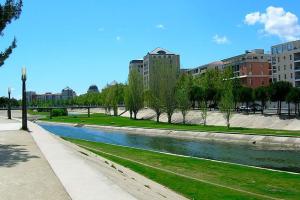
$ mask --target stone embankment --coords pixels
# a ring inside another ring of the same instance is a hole
[[[232,118],[230,122],[233,127],[258,128],[276,129],[285,130],[300,130],[300,119],[283,119],[275,115],[247,114],[235,113]],[[226,124],[223,114],[217,111],[209,111],[207,118],[207,124],[210,125],[225,126]],[[187,113],[186,119],[187,123],[194,124],[200,124],[202,123],[200,111],[198,110],[193,110]],[[155,113],[152,109],[143,109],[138,113],[137,118],[142,119],[147,119],[156,120]],[[180,112],[175,112],[172,118],[172,123],[182,123],[182,116]],[[91,112],[94,113],[105,113],[104,109],[92,109]],[[159,121],[167,122],[167,118],[166,114],[162,114]],[[78,113],[87,112],[84,110],[74,110],[69,112],[74,112]],[[129,117],[129,112],[125,112],[122,116]],[[119,109],[119,113],[124,112],[124,109]]]

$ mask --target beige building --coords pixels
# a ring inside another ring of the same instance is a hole
[[[143,63],[143,72],[144,86],[145,90],[149,89],[149,83],[151,79],[151,70],[154,70],[153,65],[154,67],[155,62],[163,62],[170,63],[172,67],[174,67],[175,70],[174,71],[179,74],[180,72],[180,56],[167,50],[161,48],[157,48],[152,51],[146,54],[148,55],[144,56]]]
[[[298,41],[294,41],[281,44],[277,45],[271,47],[272,65],[272,70],[273,74],[272,78],[273,82],[280,81],[286,81],[291,82],[293,86],[298,87],[300,87],[300,40],[296,40]]]
[[[145,90],[149,89],[149,83],[151,79],[151,74],[154,74],[153,71],[155,67],[154,66],[156,62],[166,63],[170,63],[171,66],[175,68],[176,73],[180,74],[180,56],[167,50],[161,48],[157,48],[152,51],[147,53],[143,60],[134,60],[130,61],[129,66],[129,70],[136,69],[141,73],[143,77],[144,87]]]

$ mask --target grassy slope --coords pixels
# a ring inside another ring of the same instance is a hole
[[[110,116],[102,114],[94,114],[89,118],[85,115],[74,116],[62,117],[56,117],[52,119],[47,119],[45,120],[57,122],[78,123],[90,124],[112,126],[123,126],[151,128],[167,129],[176,130],[202,131],[223,132],[232,132],[248,134],[273,135],[297,136],[300,136],[300,131],[273,130],[271,129],[257,129],[249,128],[233,127],[229,129],[224,126],[214,126],[192,125],[175,124],[161,123],[157,123],[151,120],[132,120],[126,117],[118,117]]]
[[[292,199],[296,199],[300,197],[300,175],[296,175],[254,168],[199,159],[183,157],[152,152],[151,151],[141,150],[131,148],[112,145],[65,138],[74,143],[95,149],[97,150],[93,152],[109,159],[133,170],[191,199],[266,199],[261,197],[213,185],[157,169],[113,156],[104,153],[108,153],[156,167],[186,176],[211,182],[233,188],[276,198]]]

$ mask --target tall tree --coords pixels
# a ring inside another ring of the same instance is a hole
[[[179,73],[177,68],[174,67],[169,61],[165,60],[161,60],[160,62],[162,67],[161,66],[162,80],[161,88],[162,94],[162,98],[163,110],[167,113],[168,123],[171,123],[172,117],[177,105],[176,104],[176,86]]]
[[[176,94],[177,106],[180,111],[181,111],[183,118],[183,124],[187,123],[186,122],[186,116],[191,106],[191,102],[189,96],[191,88],[191,84],[190,83],[192,80],[190,76],[186,74],[182,74],[179,79],[178,83],[177,84]]]
[[[2,37],[4,33],[3,32],[7,25],[11,23],[14,20],[18,19],[21,13],[23,4],[22,0],[20,0],[16,2],[13,0],[6,0],[6,1],[2,6],[0,3],[0,34]],[[14,39],[11,43],[9,47],[8,47],[2,52],[0,52],[0,67],[3,65],[5,60],[9,57],[12,52],[15,47],[16,49],[16,39]]]
[[[232,81],[233,74],[231,69],[230,68],[226,68],[223,73],[222,75],[221,94],[220,107],[221,111],[224,115],[224,117],[226,120],[227,128],[230,128],[230,119],[232,116],[234,104],[233,87],[233,79]]]
[[[161,89],[164,83],[163,84],[162,64],[157,60],[155,60],[152,67],[152,70],[150,70],[149,82],[149,88],[147,92],[146,90],[146,97],[148,105],[151,108],[155,111],[156,115],[156,121],[159,122],[160,116],[162,114],[163,110],[163,105],[162,98],[164,94],[163,93]]]
[[[135,69],[134,69],[130,71],[128,79],[128,85],[126,91],[127,94],[124,96],[127,96],[127,104],[132,111],[134,115],[134,119],[136,119],[138,111],[143,108],[144,104],[144,100],[143,95],[144,91],[143,82],[143,78],[141,74]]]

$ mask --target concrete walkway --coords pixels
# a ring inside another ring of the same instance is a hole
[[[61,200],[70,199],[70,198],[59,180],[54,173],[52,169],[36,144],[31,135],[27,132],[21,131],[19,130],[21,126],[20,122],[13,120],[7,120],[3,118],[0,118],[0,191],[0,199],[11,200],[19,199],[26,200],[36,200],[40,199]]]

